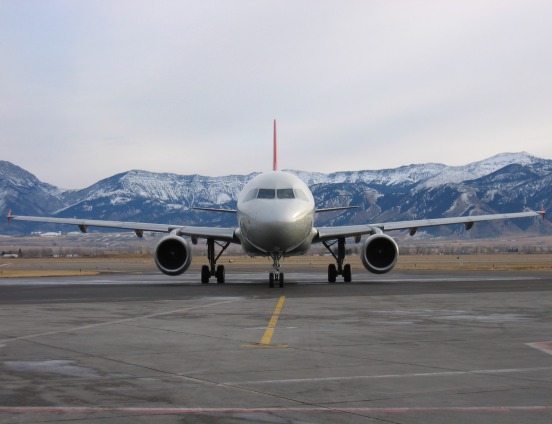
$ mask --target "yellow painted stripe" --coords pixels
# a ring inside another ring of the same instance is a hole
[[[287,347],[287,345],[271,345],[270,343],[274,333],[278,320],[279,316],[284,304],[285,300],[285,296],[281,296],[277,304],[271,319],[259,344],[249,345],[242,345],[242,347]]]
[[[275,327],[276,327],[279,316],[284,304],[285,296],[281,296],[266,330],[260,343],[262,345],[269,345],[273,335]]]

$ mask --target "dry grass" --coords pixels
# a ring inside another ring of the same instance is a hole
[[[552,271],[552,255],[546,254],[501,254],[497,255],[427,255],[401,256],[396,268],[406,270],[467,270],[524,271]]]
[[[0,270],[0,278],[15,278],[52,277],[75,276],[88,276],[97,275],[101,272],[89,271],[67,270],[61,270]]]
[[[104,273],[130,273],[155,272],[156,268],[153,259],[149,256],[133,255],[118,255],[111,257],[69,258],[28,258],[6,259],[0,260],[0,278],[35,277],[51,277],[97,275]],[[396,269],[403,270],[451,270],[540,271],[552,271],[552,255],[546,254],[500,254],[496,255],[417,255],[400,257]],[[284,269],[295,270],[314,269],[324,271],[333,260],[331,256],[303,256],[283,259],[281,264]],[[224,264],[228,270],[242,268],[248,270],[270,270],[272,261],[267,258],[251,258],[243,256],[224,256],[219,259],[219,264]],[[198,255],[194,257],[192,264],[191,271],[196,272],[202,264],[208,263],[206,258]],[[354,270],[365,270],[358,256],[352,256],[348,258]]]

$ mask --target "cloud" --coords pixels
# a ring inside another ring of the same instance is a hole
[[[548,2],[478,1],[448,2],[296,1],[98,1],[4,2],[0,5],[0,24],[4,41],[0,46],[0,141],[4,157],[38,175],[42,180],[62,186],[80,188],[127,169],[218,175],[270,170],[272,119],[278,117],[282,167],[326,171],[378,168],[430,161],[457,165],[505,151],[526,151],[552,158],[550,114],[552,110],[551,56],[547,54],[552,6]]]

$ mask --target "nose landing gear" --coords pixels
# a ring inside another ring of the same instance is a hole
[[[271,254],[273,261],[273,266],[274,272],[269,273],[269,287],[272,288],[275,286],[275,283],[278,283],[279,287],[282,288],[284,287],[284,273],[280,272],[279,267],[280,269],[279,259],[280,261],[281,254],[279,252]]]

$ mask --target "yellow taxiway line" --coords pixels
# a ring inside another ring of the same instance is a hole
[[[241,347],[254,348],[285,348],[289,345],[274,345],[270,344],[278,321],[279,316],[284,304],[285,300],[285,296],[281,296],[278,302],[260,343],[256,344],[251,344],[241,345]]]

